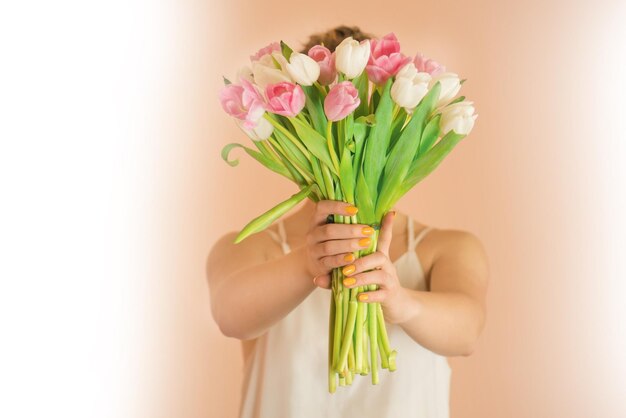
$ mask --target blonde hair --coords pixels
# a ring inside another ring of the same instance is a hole
[[[346,38],[351,37],[357,41],[361,41],[367,39],[375,38],[376,36],[368,33],[362,32],[358,26],[351,26],[341,25],[325,32],[313,34],[309,36],[309,39],[299,52],[306,54],[313,46],[321,44],[333,52],[338,45]]]

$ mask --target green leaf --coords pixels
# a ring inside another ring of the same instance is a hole
[[[354,203],[354,197],[355,181],[352,163],[352,155],[350,151],[346,150],[343,154],[341,158],[340,165],[340,183],[343,191],[343,195],[347,198],[349,203]]]
[[[294,180],[287,169],[276,161],[255,150],[238,143],[230,143],[223,147],[221,154],[222,158],[232,167],[239,165],[239,159],[229,160],[228,156],[231,150],[238,147],[243,148],[246,153],[271,170],[292,180]]]
[[[359,174],[356,183],[355,205],[359,208],[359,218],[361,222],[368,223],[372,223],[376,222],[374,215],[374,202],[363,173],[363,168],[362,165],[359,169]]]
[[[240,232],[233,243],[238,243],[254,233],[261,232],[307,197],[317,186],[314,184],[307,186],[300,191],[271,209],[249,222]]]
[[[424,129],[420,142],[419,149],[415,156],[415,158],[422,154],[430,149],[440,135],[440,122],[441,114],[437,114],[429,121]]]
[[[465,101],[465,96],[461,96],[453,100],[445,106],[448,106],[455,103],[462,102],[464,99]]]
[[[390,93],[392,78],[389,78],[385,84],[379,104],[375,111],[376,119],[376,125],[372,127],[370,133],[365,142],[365,149],[363,157],[363,172],[365,175],[368,187],[373,197],[377,196],[379,191],[378,187],[381,174],[385,165],[387,152],[391,133],[392,111],[393,104]]]
[[[358,173],[361,166],[362,160],[362,156],[364,149],[363,144],[368,132],[367,118],[362,116],[356,119],[353,127],[354,137],[354,141],[355,155],[353,159],[353,172]],[[372,120],[374,118],[371,118],[368,120]],[[369,115],[373,117],[375,115]]]
[[[282,55],[289,61],[292,53],[293,53],[293,50],[285,43],[281,40],[280,43]]]
[[[233,83],[224,76],[223,77],[224,85],[228,85]]]
[[[406,193],[419,182],[431,173],[442,161],[447,155],[466,135],[458,134],[451,130],[435,145],[432,148],[412,162],[409,172],[398,191],[396,195],[396,200]]]
[[[273,133],[276,139],[284,151],[286,155],[288,155],[290,160],[301,169],[305,171],[307,174],[311,174],[312,170],[310,162],[307,158],[298,147],[279,130],[277,128]]]
[[[402,183],[418,150],[420,138],[424,129],[426,118],[430,115],[439,96],[441,86],[440,82],[436,82],[435,84],[415,109],[409,122],[402,132],[396,144],[390,153],[385,166],[382,181],[382,186],[376,207],[376,215],[380,217],[392,207],[391,201],[395,198],[396,192]]]
[[[328,122],[323,107],[323,100],[321,96],[321,92],[314,86],[301,86],[305,92],[306,100],[305,105],[311,119],[314,129],[318,131],[321,135],[325,134]]]
[[[374,126],[376,123],[376,119],[375,114],[371,114],[367,115],[362,115],[355,119],[355,123],[365,124],[369,126]]]
[[[360,100],[359,106],[357,108],[354,113],[354,117],[359,117],[363,115],[367,115],[369,113],[368,94],[369,80],[368,80],[366,71],[363,71],[359,76],[352,80],[353,83],[358,91],[358,96]]]
[[[392,131],[391,135],[389,149],[393,149],[399,138],[405,121],[407,116],[407,111],[403,108],[401,108],[398,113],[398,114],[392,123]]]
[[[327,143],[326,138],[323,136],[309,125],[304,123],[295,117],[290,117],[289,119],[296,131],[297,135],[304,144],[308,150],[322,162],[327,165],[332,172],[337,175],[338,174],[333,165]]]

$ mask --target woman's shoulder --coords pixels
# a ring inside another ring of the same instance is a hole
[[[451,228],[443,228],[436,226],[413,221],[413,227],[416,236],[422,235],[419,246],[415,250],[419,257],[423,262],[426,271],[430,271],[436,262],[440,260],[452,257],[458,257],[470,254],[474,257],[478,257],[482,259],[486,259],[486,254],[484,246],[478,235],[471,231],[467,230]]]

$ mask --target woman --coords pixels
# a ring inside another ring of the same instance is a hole
[[[376,253],[354,260],[351,252],[367,246],[372,229],[365,225],[327,224],[329,214],[354,215],[359,209],[344,202],[325,200],[316,203],[308,199],[300,209],[264,232],[249,237],[239,244],[232,244],[237,232],[228,233],[217,241],[208,258],[207,271],[210,288],[212,313],[223,335],[242,340],[245,370],[240,417],[403,417],[448,418],[450,370],[445,356],[469,356],[484,326],[486,313],[485,300],[488,278],[487,258],[481,242],[469,232],[431,228],[414,221],[411,216],[393,211],[383,217]],[[347,277],[345,284],[349,288],[372,283],[379,285],[379,290],[364,292],[358,297],[364,302],[381,302],[391,344],[397,351],[397,370],[391,373],[385,370],[380,373],[378,385],[372,386],[370,376],[356,376],[350,386],[339,387],[334,395],[328,393],[327,375],[329,295],[330,273],[334,267],[342,267]],[[346,36],[359,40],[373,37],[354,28],[341,26],[325,34],[312,36],[302,52],[322,42],[332,51]]]

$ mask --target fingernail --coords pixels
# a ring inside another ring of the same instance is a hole
[[[365,235],[372,235],[374,233],[374,229],[373,228],[368,226],[369,227],[366,227],[362,228],[362,234]]]
[[[352,278],[348,278],[343,280],[343,284],[344,286],[348,286],[352,285],[356,283],[356,279]]]
[[[314,284],[317,285],[316,282],[317,276],[315,276],[312,281],[313,281]]]
[[[358,244],[363,247],[368,247],[370,244],[371,243],[371,239],[369,238],[363,238],[358,241]]]
[[[352,264],[347,266],[346,266],[342,269],[342,273],[345,275],[349,275],[355,272],[356,268],[356,266]]]
[[[349,206],[345,208],[346,212],[350,214],[350,215],[354,215],[358,212],[358,208],[354,206]]]
[[[358,300],[360,301],[364,301],[368,300],[368,295],[364,293],[358,296]]]
[[[355,256],[351,253],[349,253],[344,256],[344,261],[349,262],[351,262],[355,260]]]

